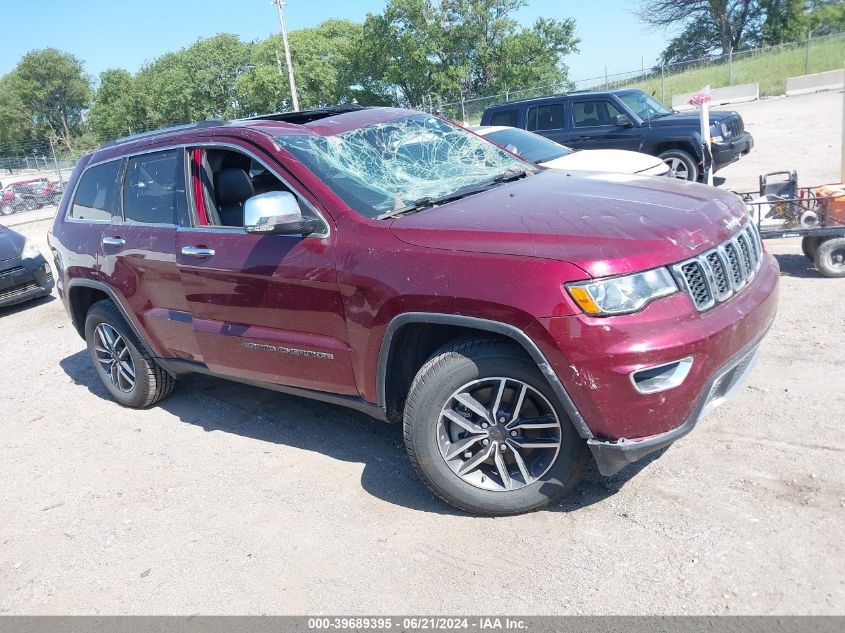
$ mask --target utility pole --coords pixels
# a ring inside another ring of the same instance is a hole
[[[49,138],[50,147],[53,160],[56,171],[60,183],[63,187],[64,183],[57,159],[54,146],[53,139]]]
[[[293,109],[298,112],[299,108],[299,101],[295,81],[294,72],[292,66],[290,51],[284,14],[284,8],[287,3],[286,0],[271,0],[271,4],[275,5],[277,9],[285,52]]]

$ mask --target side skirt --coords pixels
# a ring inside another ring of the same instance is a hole
[[[384,409],[375,404],[358,397],[336,394],[253,380],[220,375],[210,371],[207,366],[201,363],[179,359],[168,359],[156,358],[156,362],[167,371],[175,376],[197,373],[266,389],[286,394],[315,400],[360,411],[378,420],[388,422]]]

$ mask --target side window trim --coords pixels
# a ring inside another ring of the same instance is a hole
[[[596,98],[592,99],[583,99],[572,101],[572,111],[571,118],[573,129],[588,128],[601,128],[616,127],[610,122],[612,119],[609,108],[611,107],[615,109],[620,113],[624,113],[613,101],[607,98]],[[591,102],[604,105],[606,113],[608,117],[608,123],[586,126],[576,126],[574,118],[574,106],[579,103],[586,103]]]
[[[535,132],[558,131],[566,129],[566,104],[562,101],[556,101],[537,105],[529,106],[525,112],[525,130]],[[529,126],[529,122],[531,118],[531,110],[538,110],[542,107],[559,107],[561,114],[561,127],[539,129],[537,125],[533,130]]]
[[[115,216],[113,214],[111,220],[99,220],[75,218],[71,215],[75,202],[79,187],[85,176],[91,169],[114,162],[121,161],[118,183],[118,187],[122,187],[122,180],[125,169],[125,157],[117,157],[101,161],[89,163],[82,171],[75,183],[66,207],[63,219],[66,222],[92,224],[112,224]],[[122,195],[118,195],[118,206],[122,214]]]
[[[144,156],[171,151],[181,152],[183,170],[182,168],[183,186],[185,187],[186,205],[189,201],[188,182],[186,178],[184,157],[186,153],[186,146],[181,145],[177,146],[160,147],[137,153],[128,154],[123,157],[124,163],[122,167],[120,181],[120,208],[121,214],[119,222],[113,222],[113,224],[124,225],[154,227],[179,228],[182,218],[183,210],[178,209],[174,210],[174,222],[131,222],[126,220],[124,199],[126,192],[125,186],[128,173],[128,167],[130,160],[137,159]]]
[[[325,231],[308,237],[326,238],[331,234],[331,225],[326,219],[324,214],[302,193],[301,187],[292,184],[291,180],[279,174],[279,170],[286,172],[280,164],[277,170],[272,167],[270,163],[275,161],[269,155],[267,161],[251,148],[244,147],[238,144],[221,142],[200,142],[183,146],[188,150],[196,148],[205,150],[214,149],[221,149],[239,152],[260,163],[274,175],[287,188],[295,195],[300,202],[305,204],[308,208],[324,225]],[[190,225],[183,227],[176,227],[182,230],[247,233],[243,227],[225,226],[203,226],[198,224],[198,219],[196,215],[196,202],[192,200],[190,212]]]

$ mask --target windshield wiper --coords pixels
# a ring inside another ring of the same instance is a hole
[[[415,200],[405,206],[382,213],[374,218],[379,220],[416,212],[470,195],[472,192],[455,193],[438,197],[430,196],[426,196]]]
[[[382,213],[374,218],[380,220],[417,212],[435,206],[443,204],[481,192],[501,183],[511,182],[534,174],[528,170],[522,170],[516,171],[509,170],[497,175],[490,180],[480,184],[467,186],[445,196],[426,196],[415,200],[405,206]]]
[[[492,178],[492,183],[500,183],[509,182],[533,175],[533,172],[526,170],[512,170],[510,169]]]

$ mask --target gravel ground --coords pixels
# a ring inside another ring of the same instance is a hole
[[[840,151],[842,135],[842,114],[843,94],[841,90],[797,96],[769,98],[759,101],[716,108],[735,110],[742,115],[747,130],[755,137],[755,147],[749,155],[718,172],[715,177],[716,184],[737,191],[755,191],[759,189],[759,175],[776,171],[797,170],[800,186],[810,186],[840,182]]]
[[[0,614],[502,613],[507,614],[845,614],[845,463],[840,420],[845,391],[841,339],[845,326],[845,280],[822,279],[801,255],[797,240],[768,242],[782,266],[782,307],[747,387],[663,455],[605,479],[592,468],[571,498],[547,511],[513,518],[483,519],[462,515],[435,499],[416,478],[402,449],[400,429],[343,409],[205,377],[184,379],[173,396],[148,411],[126,410],[108,399],[58,298],[0,311],[0,483]],[[17,227],[45,247],[46,220]]]

